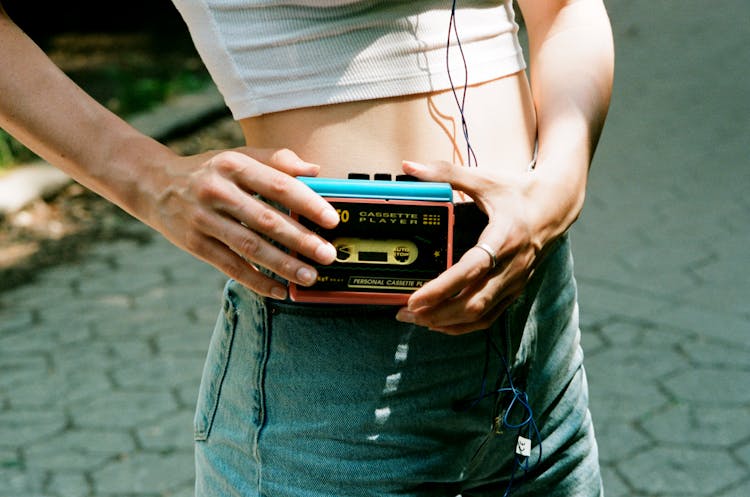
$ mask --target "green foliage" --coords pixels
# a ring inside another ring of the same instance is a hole
[[[29,162],[38,158],[36,155],[17,141],[6,132],[0,128],[0,173],[19,163]]]

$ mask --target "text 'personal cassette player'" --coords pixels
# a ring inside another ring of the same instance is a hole
[[[302,302],[404,305],[410,294],[447,269],[452,264],[454,211],[452,187],[447,183],[408,181],[298,177],[308,186],[327,200],[339,212],[340,222],[334,229],[325,229],[294,213],[290,214],[309,229],[333,244],[337,251],[336,259],[331,265],[322,265],[296,254],[301,259],[315,267],[318,272],[318,279],[314,285],[307,287],[290,283],[289,293],[292,300]]]

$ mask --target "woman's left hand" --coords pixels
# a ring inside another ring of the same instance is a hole
[[[468,194],[488,217],[489,221],[479,238],[476,246],[467,251],[464,256],[451,267],[410,296],[407,306],[399,310],[397,319],[448,334],[456,335],[488,328],[521,293],[531,277],[544,245],[533,228],[534,205],[530,197],[531,184],[533,173],[522,171],[518,173],[454,166],[449,163],[419,164],[404,161],[403,169],[406,173],[425,181],[449,182],[453,188]]]

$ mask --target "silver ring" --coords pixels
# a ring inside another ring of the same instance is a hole
[[[491,268],[494,269],[497,265],[497,260],[495,255],[492,249],[488,244],[479,242],[474,246],[478,248],[479,248],[485,252],[490,256],[491,262]]]

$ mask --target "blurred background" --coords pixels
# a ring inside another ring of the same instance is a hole
[[[616,79],[610,115],[591,173],[585,209],[571,232],[580,298],[582,338],[607,497],[747,497],[750,492],[750,177],[749,1],[607,0],[616,43]],[[66,185],[0,217],[0,497],[192,496],[192,413],[209,335],[218,310],[224,278],[213,269],[187,256],[116,208],[75,183]],[[178,116],[186,107],[200,107],[189,124],[163,135],[165,143],[185,153],[240,144],[241,135],[221,103],[204,108],[184,99],[215,92],[172,3],[160,0],[129,2],[126,9],[104,3],[76,1],[46,5],[4,0],[8,12],[73,79],[125,118],[146,120],[157,133],[164,125],[163,116]],[[0,185],[34,158],[0,130]]]

